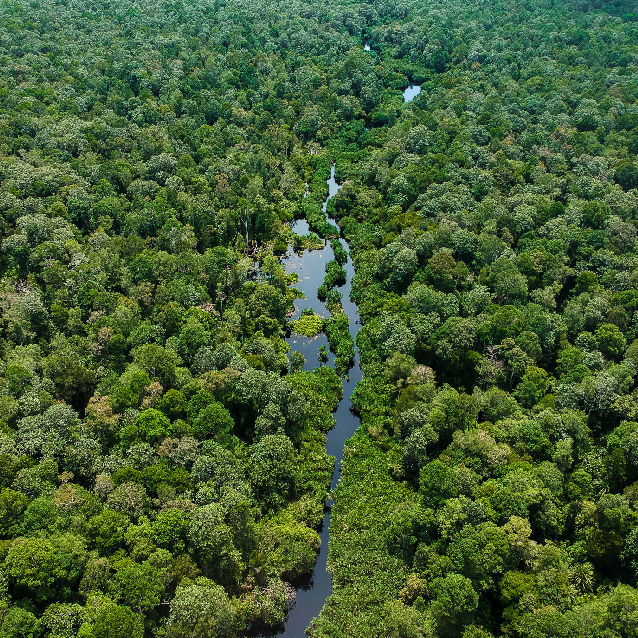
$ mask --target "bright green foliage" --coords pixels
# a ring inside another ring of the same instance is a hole
[[[53,543],[45,539],[22,539],[10,548],[5,561],[7,572],[15,581],[18,585],[28,588],[33,594],[37,600],[50,599],[55,593],[54,587],[67,576],[67,572],[64,568],[60,555]]]
[[[454,629],[467,623],[473,616],[478,606],[479,598],[470,580],[458,574],[451,574],[443,578],[437,578],[432,582],[431,587],[434,599],[433,610],[442,633],[453,633]]]
[[[115,589],[121,601],[139,613],[156,607],[160,601],[160,596],[165,588],[160,578],[161,574],[153,565],[146,563],[140,565],[132,563],[119,568],[115,575]]]
[[[335,353],[335,368],[340,375],[344,376],[352,366],[355,354],[354,347],[354,341],[351,336],[348,316],[342,311],[340,306],[328,304],[328,306],[331,311],[331,317],[326,321],[325,326],[329,341],[331,350]]]
[[[294,467],[295,455],[294,448],[289,438],[284,435],[267,435],[253,445],[251,449],[251,456],[253,463],[252,486],[267,506],[276,508],[282,504],[286,498],[292,495],[295,485],[295,471]]]
[[[98,551],[104,555],[110,554],[122,545],[124,532],[130,523],[129,518],[123,513],[107,509],[99,514],[91,518],[88,523],[88,536],[93,542]]]
[[[202,409],[193,423],[194,434],[200,439],[214,438],[224,442],[234,426],[234,422],[228,410],[221,404],[214,401]]]
[[[260,550],[269,549],[268,555],[268,561],[265,567],[283,575],[287,580],[296,578],[312,569],[320,543],[319,536],[316,531],[297,524],[288,517],[281,516],[273,520],[272,524],[262,527],[259,531]]]
[[[78,634],[79,638],[143,638],[144,632],[142,617],[127,607],[110,604],[104,607],[100,612],[96,619],[95,623],[89,626],[83,625]]]
[[[459,491],[459,483],[457,475],[454,469],[446,465],[437,459],[429,463],[422,468],[419,481],[420,489],[424,497],[425,503],[436,506],[440,504],[443,500],[457,496]]]
[[[84,608],[80,605],[76,603],[55,603],[47,607],[41,619],[41,624],[45,626],[53,636],[58,636],[61,638],[71,638],[76,635],[78,630],[83,623],[83,615]]]
[[[134,424],[126,427],[120,432],[120,437],[124,445],[128,446],[137,441],[144,441],[150,443],[154,443],[164,438],[170,433],[171,427],[170,422],[166,416],[157,410],[153,409],[149,409],[142,412]]]
[[[324,319],[318,315],[316,315],[312,310],[305,309],[307,310],[302,311],[301,317],[297,320],[290,322],[290,327],[298,334],[309,337],[315,336],[322,331],[324,324]]]
[[[324,279],[324,284],[327,291],[333,288],[337,285],[345,283],[346,277],[346,272],[338,262],[337,260],[332,260],[326,264],[326,275]]]
[[[4,615],[0,632],[1,638],[37,638],[42,635],[42,631],[41,624],[34,614],[17,606],[12,606]]]
[[[523,3],[417,0],[157,3],[16,1],[0,7],[0,309],[0,636],[111,638],[234,636],[276,628],[285,618],[288,596],[285,581],[311,572],[334,461],[324,450],[333,415],[355,359],[355,331],[364,375],[352,398],[363,424],[347,444],[331,522],[329,563],[334,592],[310,631],[317,637],[633,636],[636,632],[638,460],[638,260],[638,137],[635,3],[570,0]],[[321,249],[329,239],[334,254],[318,292],[331,316],[324,321],[303,314],[301,332],[325,330],[336,362],[311,373],[284,339],[298,293],[281,257],[290,247]],[[342,190],[324,207],[332,164]],[[296,236],[294,218],[305,218],[313,233]],[[422,89],[409,103],[400,94],[411,83]],[[350,300],[341,285],[354,265]],[[351,300],[359,305],[360,317],[346,315]]]
[[[188,514],[178,509],[168,509],[161,512],[157,517],[153,523],[153,531],[154,539],[157,545],[178,554],[184,550],[187,537],[189,518]]]
[[[4,487],[0,493],[0,522],[3,538],[10,538],[17,535],[22,523],[22,516],[29,503],[29,498],[24,494]]]
[[[234,635],[233,628],[233,612],[223,588],[205,579],[198,579],[195,583],[183,584],[177,589],[175,597],[171,603],[167,629],[167,635],[173,638],[183,638],[196,635],[205,638],[226,638]]]

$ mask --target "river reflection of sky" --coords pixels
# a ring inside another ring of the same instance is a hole
[[[332,502],[328,502],[323,524],[320,530],[321,548],[312,574],[291,584],[296,588],[296,602],[287,615],[284,627],[269,633],[259,633],[260,638],[275,636],[286,638],[299,638],[305,635],[305,630],[322,609],[326,599],[332,592],[331,574],[326,570],[329,540],[330,508]],[[300,276],[294,287],[302,291],[306,299],[297,299],[295,316],[299,315],[302,309],[311,308],[318,314],[326,317],[330,315],[324,304],[317,299],[317,289],[323,282],[326,263],[335,257],[329,242],[323,249],[296,253],[291,250],[281,261],[287,273],[295,272]],[[336,487],[340,479],[340,470],[345,441],[353,435],[361,422],[351,410],[351,397],[355,387],[362,377],[362,372],[359,366],[359,353],[355,345],[355,361],[348,378],[343,380],[343,398],[334,414],[336,425],[327,435],[326,452],[337,460],[331,483],[331,490]],[[305,370],[312,370],[318,366],[318,349],[322,346],[330,348],[325,333],[312,337],[304,337],[293,332],[285,339],[292,349],[302,352],[306,359]],[[346,265],[347,283],[338,289],[342,292],[344,312],[349,316],[351,335],[355,336],[359,326],[356,305],[350,301],[351,279],[355,271],[349,258]],[[308,221],[299,219],[293,222],[293,230],[301,236],[309,232]],[[335,181],[335,168],[333,164],[329,181],[329,199],[337,193],[340,187]],[[328,365],[334,366],[334,354],[329,352]],[[336,221],[328,216],[328,221],[336,225]],[[349,253],[347,243],[342,239],[345,248]],[[326,210],[327,199],[322,209]]]
[[[415,98],[421,91],[421,85],[410,85],[403,93],[404,101],[408,102]]]

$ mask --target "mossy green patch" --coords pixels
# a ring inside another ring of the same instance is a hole
[[[309,337],[315,336],[324,330],[325,319],[310,309],[303,311],[301,317],[297,320],[291,321],[289,325],[297,334]]]

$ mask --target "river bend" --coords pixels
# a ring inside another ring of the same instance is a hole
[[[301,582],[293,583],[297,588],[295,605],[288,612],[284,627],[273,632],[260,634],[264,638],[274,636],[290,638],[301,638],[314,618],[318,616],[327,598],[332,592],[332,579],[327,567],[331,507],[333,503],[330,499],[326,504],[325,516],[320,531],[321,546],[312,575]],[[332,491],[339,483],[345,441],[352,437],[361,422],[351,410],[351,397],[356,385],[362,379],[362,372],[359,366],[359,354],[356,344],[356,336],[359,326],[357,307],[350,299],[351,281],[354,271],[347,243],[342,239],[349,260],[343,266],[347,274],[346,283],[338,288],[343,296],[341,302],[350,324],[350,333],[355,340],[355,358],[348,379],[342,379],[343,396],[334,415],[336,424],[327,434],[326,452],[336,459],[331,484]],[[289,254],[283,262],[287,273],[296,272],[300,278],[295,285],[307,298],[299,302],[299,309],[294,318],[298,317],[302,308],[311,308],[318,314],[327,318],[330,314],[324,303],[317,298],[317,289],[323,282],[326,263],[335,258],[332,249],[328,242],[322,249]],[[320,346],[330,347],[325,332],[311,339],[293,333],[286,339],[291,348],[301,352],[306,357],[305,370],[313,370],[319,365],[318,350]],[[327,211],[327,202],[341,189],[335,179],[335,167],[333,163],[328,183],[329,193],[322,210]],[[294,221],[294,231],[301,236],[309,232],[308,222],[302,219]],[[334,365],[334,354],[330,352],[328,365]],[[336,220],[328,216],[328,221],[337,226]]]

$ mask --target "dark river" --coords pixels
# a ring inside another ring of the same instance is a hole
[[[288,612],[284,626],[277,630],[260,634],[261,638],[280,636],[288,638],[303,638],[306,629],[319,614],[332,590],[331,576],[327,569],[331,499],[326,504],[326,511],[320,532],[321,548],[312,574],[300,582],[291,583],[297,588],[296,603]],[[291,251],[283,261],[286,271],[298,273],[299,279],[295,286],[304,293],[306,299],[297,300],[298,309],[294,318],[298,318],[303,308],[312,308],[315,313],[327,318],[330,314],[324,304],[317,297],[317,289],[323,282],[326,263],[335,258],[329,243],[319,250],[306,250],[298,254]],[[343,398],[334,414],[337,425],[327,433],[326,450],[328,454],[335,457],[336,461],[331,483],[331,490],[339,483],[345,441],[353,436],[361,421],[351,411],[351,397],[356,385],[362,379],[362,372],[359,366],[359,353],[355,342],[355,359],[348,378],[342,380]],[[309,338],[292,333],[287,342],[293,350],[299,351],[306,357],[305,370],[312,370],[319,365],[318,350],[321,346],[329,347],[327,337],[323,333],[315,337]],[[356,305],[350,301],[351,281],[354,271],[347,244],[342,237],[342,242],[348,254],[348,260],[344,267],[347,274],[346,283],[340,287],[343,308],[349,319],[351,336],[355,339],[360,325]],[[336,195],[340,188],[335,179],[335,167],[333,163],[328,183],[329,195],[322,206],[325,213],[329,199]],[[295,220],[293,228],[298,235],[306,235],[309,231],[307,220]],[[421,92],[421,86],[411,85],[403,93],[404,101],[408,102]],[[334,366],[334,355],[330,352],[328,365]],[[336,221],[328,216],[328,221],[338,227]],[[365,41],[364,49],[369,51],[369,44]]]
[[[284,636],[288,638],[302,638],[311,622],[320,612],[327,598],[332,592],[331,576],[327,570],[331,501],[327,501],[323,525],[320,530],[321,547],[312,575],[302,582],[292,583],[297,589],[296,603],[289,611],[284,626],[280,630],[261,634],[265,638],[269,636]],[[325,264],[335,257],[328,243],[323,249],[290,254],[284,261],[285,271],[298,273],[300,281],[294,286],[303,292],[307,299],[297,301],[297,317],[303,308],[312,308],[316,313],[326,317],[331,316],[324,304],[317,299],[317,288],[323,283]],[[359,364],[359,354],[355,344],[354,365],[350,371],[348,380],[343,379],[343,398],[334,414],[337,425],[327,433],[326,452],[337,459],[332,478],[331,489],[335,488],[339,481],[345,441],[353,435],[360,423],[359,419],[351,412],[351,396],[362,374]],[[318,348],[323,345],[329,348],[326,334],[313,338],[302,337],[293,333],[287,340],[292,349],[302,352],[306,359],[305,370],[312,370],[318,366]],[[354,339],[359,327],[356,305],[350,301],[351,278],[355,272],[350,257],[344,267],[347,273],[346,283],[339,288],[343,295],[342,306],[350,321],[350,332]],[[328,200],[336,195],[340,187],[334,179],[335,169],[334,164],[328,181],[329,195],[323,207],[325,212]],[[296,220],[293,228],[298,235],[308,234],[308,223],[304,220]],[[333,365],[334,356],[331,352],[328,365]],[[328,217],[329,222],[337,225],[334,219]],[[345,248],[349,255],[348,245],[342,240]]]

